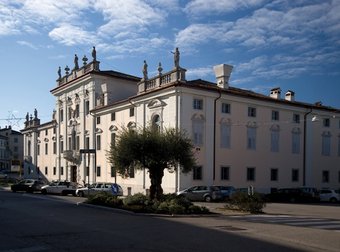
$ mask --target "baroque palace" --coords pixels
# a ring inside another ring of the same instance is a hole
[[[258,192],[269,192],[274,188],[305,186],[340,188],[340,110],[325,106],[320,103],[312,104],[296,101],[294,92],[289,90],[282,94],[280,88],[271,89],[269,96],[229,86],[229,79],[233,66],[223,64],[215,66],[216,83],[200,80],[186,80],[186,70],[180,66],[178,48],[174,54],[174,69],[164,73],[160,63],[157,76],[148,77],[147,65],[144,60],[143,78],[114,71],[102,71],[93,46],[91,62],[84,56],[82,66],[78,66],[78,58],[75,54],[74,66],[72,70],[66,67],[63,77],[59,68],[56,86],[50,93],[55,96],[56,102],[51,121],[41,123],[36,109],[32,115],[27,114],[25,128],[21,131],[24,136],[24,176],[49,180],[69,180],[80,184],[98,182],[117,182],[124,188],[124,194],[147,193],[150,185],[147,170],[128,170],[128,177],[116,175],[114,167],[107,161],[106,152],[119,133],[122,127],[143,127],[151,124],[162,129],[170,127],[186,131],[194,143],[197,164],[189,174],[183,174],[177,169],[165,171],[162,185],[165,193],[175,192],[193,185],[231,185],[237,187],[253,186]]]

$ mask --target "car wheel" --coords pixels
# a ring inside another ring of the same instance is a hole
[[[41,193],[45,195],[47,194],[47,190],[45,189],[44,189],[40,191],[42,192]]]
[[[61,196],[66,196],[68,194],[64,191],[62,191],[61,194]]]
[[[330,202],[333,203],[337,202],[337,199],[333,197],[333,198],[330,199]]]
[[[296,201],[296,199],[294,198],[290,198],[290,203],[295,203]]]
[[[85,196],[84,192],[80,191],[79,193],[78,191],[78,196],[80,197],[84,197]]]
[[[212,199],[211,196],[205,196],[205,198],[204,198],[206,202],[211,202]]]

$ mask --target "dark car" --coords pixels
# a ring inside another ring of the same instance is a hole
[[[40,191],[42,186],[44,186],[45,183],[44,182],[40,180],[30,179],[24,179],[15,184],[14,183],[11,187],[12,192],[23,191],[31,193],[35,192]]]
[[[222,200],[223,198],[222,194],[219,188],[215,186],[194,186],[178,192],[177,191],[177,195],[182,195],[191,201],[206,201],[206,202]]]
[[[223,200],[229,200],[230,198],[236,191],[235,187],[231,186],[217,186],[215,187],[219,188],[222,194]]]
[[[271,193],[269,196],[270,201],[275,202],[292,202],[290,203],[299,202],[314,202],[318,200],[318,197],[316,197],[312,194],[308,192],[305,191],[305,188],[281,188],[276,191]]]

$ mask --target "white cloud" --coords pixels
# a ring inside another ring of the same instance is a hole
[[[27,41],[24,41],[20,40],[16,42],[19,43],[17,44],[24,46],[26,46],[32,49],[37,50],[38,50],[38,47]]]
[[[207,67],[191,68],[187,70],[187,76],[191,78],[203,78],[210,75],[214,74],[213,71],[213,67],[211,66],[209,66]]]
[[[95,34],[91,32],[86,31],[79,27],[67,24],[62,24],[62,25],[58,27],[53,29],[49,34],[50,38],[57,41],[65,45],[70,46],[81,44],[92,45],[97,43],[97,38]]]
[[[234,11],[238,9],[241,9],[253,7],[257,6],[268,0],[220,0],[216,1],[198,0],[193,0],[188,3],[185,7],[185,12],[196,17],[200,16],[200,15],[204,16],[208,14],[215,13],[225,13]]]

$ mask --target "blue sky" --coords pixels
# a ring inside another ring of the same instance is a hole
[[[231,86],[251,90],[268,95],[271,88],[281,87],[283,93],[290,89],[296,92],[296,100],[311,103],[321,101],[324,105],[340,108],[340,0],[195,0],[189,1],[173,0],[0,0],[0,67],[1,71],[0,116],[0,126],[9,125],[8,117],[14,129],[21,129],[24,121],[13,118],[24,118],[27,112],[32,113],[37,108],[41,122],[50,121],[55,104],[55,98],[48,92],[56,86],[57,70],[59,66],[73,68],[74,53],[81,59],[85,54],[90,59],[92,46],[96,46],[98,59],[101,63],[101,70],[114,70],[142,77],[143,59],[148,62],[149,76],[157,73],[158,62],[162,63],[165,72],[173,67],[173,56],[171,52],[178,46],[181,53],[180,65],[187,69],[187,79],[203,79],[215,82],[212,66],[223,63],[234,65],[230,82]]]

